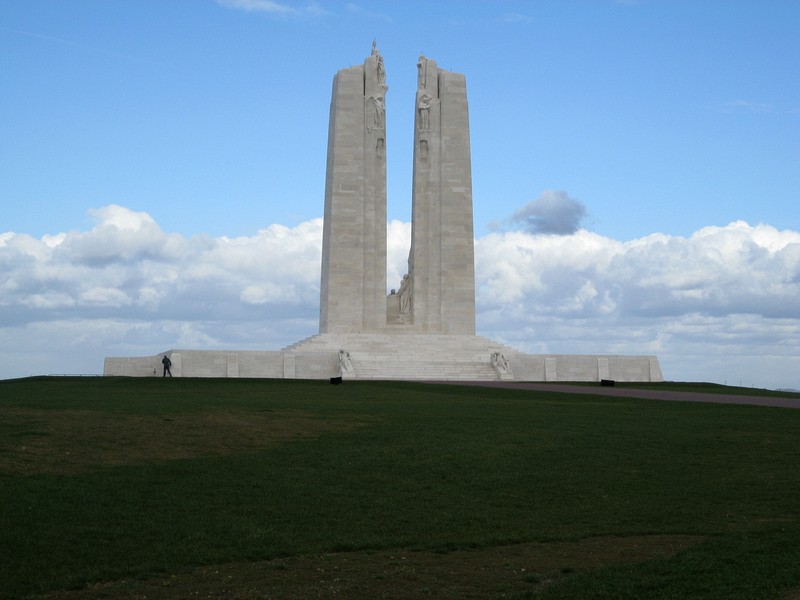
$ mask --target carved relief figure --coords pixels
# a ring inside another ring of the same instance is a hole
[[[419,148],[420,155],[420,159],[424,161],[428,159],[428,141],[421,138]]]
[[[353,367],[351,358],[350,353],[340,348],[338,356],[339,363],[338,364],[338,373],[340,377],[344,373],[353,373]]]
[[[503,354],[499,352],[494,352],[491,357],[491,361],[493,366],[495,370],[499,375],[506,374],[510,374],[511,370],[509,362]]]
[[[372,46],[371,56],[376,58],[377,81],[379,85],[385,89],[389,89],[385,84],[386,77],[383,57],[382,56],[377,48],[375,39],[373,39]]]
[[[430,131],[430,118],[429,114],[430,108],[430,96],[426,93],[421,93],[418,101],[419,119],[419,131]]]
[[[418,61],[418,89],[425,89],[426,85],[427,63],[427,59],[424,55],[420,54]]]
[[[370,117],[369,121],[372,127],[368,127],[369,131],[376,129],[381,130],[385,128],[385,115],[384,98],[379,96],[375,97],[373,96],[368,99],[368,112]]]
[[[399,299],[400,303],[400,315],[410,314],[412,304],[412,295],[411,282],[409,274],[405,274],[402,279],[398,293],[400,297]]]
[[[383,57],[378,53],[378,66],[377,64],[378,82],[380,86],[386,87],[385,83],[386,79]]]

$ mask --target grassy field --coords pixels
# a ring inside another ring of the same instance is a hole
[[[614,386],[623,389],[641,389],[686,392],[708,394],[719,394],[741,396],[786,397],[800,399],[800,393],[792,391],[780,391],[761,388],[722,385],[722,384],[699,382],[667,382],[616,382]],[[565,385],[597,386],[594,381],[564,384]]]
[[[352,597],[611,598],[797,598],[800,590],[800,410],[641,400],[607,397],[394,382],[348,382],[340,386],[308,381],[90,378],[35,378],[0,382],[0,598],[143,598],[215,597],[250,598]]]

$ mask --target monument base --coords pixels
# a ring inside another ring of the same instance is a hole
[[[603,355],[531,355],[480,336],[393,332],[387,333],[319,334],[278,351],[170,350],[150,357],[105,359],[104,376],[162,376],[161,359],[166,354],[172,361],[172,374],[177,377],[216,377],[312,379],[328,380],[339,376],[346,380],[433,380],[484,381],[499,380],[522,381],[600,381],[639,382],[664,381],[657,356]],[[347,354],[346,365],[339,360],[341,349]]]

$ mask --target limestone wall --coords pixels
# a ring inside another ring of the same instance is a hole
[[[149,357],[127,358],[109,358],[105,359],[104,374],[111,376],[150,377],[162,375],[161,357],[165,354],[171,358],[173,377],[327,379],[338,375],[338,352],[342,348],[351,354],[354,370],[345,376],[349,379],[452,380],[579,381],[598,381],[609,378],[619,382],[664,381],[656,356],[588,355],[529,355],[482,337],[441,334],[414,334],[405,329],[405,333],[389,334],[325,334],[311,338],[280,351],[218,351],[172,350]],[[508,360],[510,371],[501,374],[493,367],[491,355],[500,352]]]
[[[173,377],[208,377],[231,378],[243,377],[262,378],[284,378],[284,357],[281,351],[227,351],[205,350],[171,350],[148,357],[106,357],[104,364],[104,376],[127,376],[131,377],[162,376],[163,370],[161,361],[165,354],[172,361],[171,370]]]
[[[104,366],[103,371],[104,375],[111,375],[133,377],[161,376],[162,372],[161,360],[163,355],[158,356],[140,357],[106,357],[104,361]]]
[[[509,356],[515,380],[534,381],[597,381],[608,379],[623,382],[663,381],[663,375],[657,357],[653,356],[621,355],[532,355],[515,352]]]

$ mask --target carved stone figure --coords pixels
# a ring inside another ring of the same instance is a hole
[[[340,348],[338,356],[338,375],[340,376],[345,373],[352,373],[353,371],[352,359],[349,353],[343,349]]]
[[[430,110],[430,97],[426,92],[419,95],[418,105],[419,115],[419,131],[430,131],[430,118],[429,114]]]
[[[384,64],[383,58],[378,52],[378,63],[377,67],[378,77],[378,83],[382,86],[386,87],[385,83],[386,79],[385,69]]]
[[[398,293],[400,302],[400,314],[403,315],[411,313],[412,299],[412,294],[411,281],[409,275],[405,274],[402,279]]]
[[[429,155],[428,148],[428,141],[425,139],[421,139],[419,143],[419,155],[421,160],[426,161]]]
[[[377,47],[375,38],[373,39],[372,46],[371,56],[375,58],[376,64],[377,76],[377,80],[378,84],[386,90],[389,90],[385,83],[386,77],[383,57]]]
[[[418,69],[418,89],[425,89],[426,85],[427,64],[428,60],[423,54],[420,54],[417,65]]]
[[[369,130],[381,130],[385,129],[385,113],[384,98],[380,96],[375,97],[370,97],[368,100],[368,104],[370,116],[370,123],[371,127],[367,126]]]
[[[511,370],[509,362],[503,354],[499,352],[494,352],[491,356],[491,361],[494,368],[498,375],[510,374]]]

